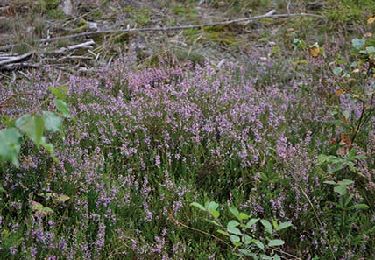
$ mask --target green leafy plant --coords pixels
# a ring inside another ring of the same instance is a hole
[[[249,215],[243,212],[241,212],[235,207],[228,207],[232,217],[226,224],[222,224],[219,219],[220,215],[218,210],[219,204],[213,201],[205,202],[204,206],[196,202],[191,203],[191,206],[195,207],[209,214],[214,220],[207,220],[218,227],[216,231],[227,238],[233,247],[234,254],[240,256],[249,256],[255,259],[280,259],[280,257],[277,253],[280,246],[284,245],[285,242],[279,238],[278,232],[293,226],[293,225],[290,221],[282,222],[275,220],[271,222],[265,219],[253,218]]]
[[[38,147],[42,146],[45,150],[51,154],[53,154],[54,149],[53,144],[47,142],[47,138],[45,135],[46,132],[57,132],[61,130],[63,118],[69,117],[69,109],[66,101],[67,93],[66,95],[67,90],[64,86],[59,88],[50,88],[51,93],[55,96],[54,102],[56,108],[56,112],[48,111],[43,111],[40,113],[34,113],[26,114],[9,123],[10,127],[0,130],[0,143],[2,144],[0,147],[0,162],[9,162],[18,167],[19,165],[18,157],[21,149],[21,146],[26,138],[30,140]]]
[[[357,168],[356,167],[356,161],[360,159],[366,158],[362,155],[357,155],[357,153],[355,149],[351,149],[346,155],[342,156],[326,155],[322,154],[318,156],[318,165],[323,165],[327,166],[328,172],[331,173],[335,173],[343,169],[348,167],[352,172],[358,172]]]

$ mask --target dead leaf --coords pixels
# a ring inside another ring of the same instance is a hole
[[[308,50],[308,51],[310,55],[311,56],[315,58],[319,56],[321,53],[321,49],[317,43],[313,44],[315,45],[309,47]]]
[[[354,73],[359,73],[361,71],[357,68],[352,71]]]
[[[335,92],[336,96],[340,96],[344,94],[345,94],[345,90],[341,89],[337,89]]]
[[[342,133],[340,136],[340,144],[345,145],[351,146],[352,142],[351,144],[351,137],[347,134]]]
[[[367,24],[370,25],[374,23],[375,21],[375,16],[371,16],[373,17],[369,17],[367,20]]]
[[[342,133],[340,135],[340,143],[339,141],[340,146],[336,152],[337,155],[341,156],[345,156],[350,150],[352,146],[351,138],[348,134]]]

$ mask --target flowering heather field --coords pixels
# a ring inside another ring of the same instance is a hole
[[[375,143],[373,99],[357,103],[347,94],[338,95],[334,77],[322,60],[311,60],[311,74],[306,71],[303,78],[295,77],[285,82],[280,81],[281,75],[290,73],[289,69],[255,59],[246,67],[228,64],[219,69],[208,64],[150,68],[136,71],[129,69],[122,58],[92,77],[71,76],[66,83],[71,116],[64,125],[63,134],[49,136],[55,144],[55,160],[28,142],[22,151],[19,168],[3,166],[2,180],[3,190],[0,221],[2,230],[1,254],[3,258],[74,259],[131,259],[235,258],[239,244],[233,246],[217,233],[215,225],[208,222],[209,216],[189,204],[193,202],[218,201],[222,221],[232,219],[227,206],[235,206],[249,217],[292,222],[292,226],[276,235],[286,243],[277,249],[268,248],[264,253],[270,255],[277,254],[284,258],[305,258],[321,256],[323,259],[369,257],[374,254],[374,190],[374,152]],[[33,81],[2,90],[1,97],[24,91],[35,93],[25,99],[25,105],[4,111],[8,116],[26,113],[51,97],[49,86],[60,87],[61,82],[42,82],[35,73]],[[334,138],[344,135],[345,127],[336,115],[341,111],[348,111],[350,117],[343,121],[356,125],[362,120],[356,139],[347,152],[342,150],[347,144]],[[368,76],[356,79],[364,93],[370,93],[374,83]],[[344,179],[351,180],[341,193],[326,181],[337,182]],[[255,239],[264,239],[263,227],[255,224],[251,231]],[[44,106],[54,107],[47,102]]]
[[[319,44],[311,45],[298,38],[288,44],[290,48],[286,54],[274,47],[281,42],[252,49],[252,58],[245,62],[207,60],[175,63],[160,61],[152,66],[134,66],[127,55],[117,58],[107,65],[86,74],[73,73],[64,78],[57,69],[32,70],[23,80],[0,82],[0,259],[315,259],[372,259],[375,254],[375,43],[373,35],[362,37],[365,30],[352,39],[326,37]]]

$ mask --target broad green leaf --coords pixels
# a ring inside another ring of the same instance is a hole
[[[189,205],[197,208],[203,211],[207,211],[205,210],[207,209],[200,204],[196,202],[194,202]]]
[[[238,218],[239,218],[240,221],[246,220],[250,218],[250,215],[244,213],[240,213]]]
[[[56,98],[62,100],[66,100],[67,95],[68,91],[68,88],[65,86],[62,86],[58,87],[50,87],[49,89],[51,92],[55,97]]]
[[[340,181],[339,180],[338,185],[341,185],[348,186],[354,183],[354,181],[349,179],[344,179]]]
[[[250,216],[244,213],[240,213],[236,207],[230,207],[229,209],[232,214],[233,215],[240,221],[246,220],[250,218]]]
[[[332,165],[329,165],[328,170],[329,173],[334,173],[339,171],[345,168],[346,167],[346,163],[345,165],[342,161],[341,163]]]
[[[284,244],[285,242],[282,240],[277,239],[269,241],[268,245],[269,247],[280,246]]]
[[[210,201],[207,205],[207,208],[211,209],[215,209],[215,210],[218,208],[219,204],[214,201]]]
[[[239,215],[240,214],[237,208],[232,206],[233,207],[229,207],[229,210],[237,219]]]
[[[229,221],[227,225],[228,229],[230,227],[236,227],[240,225],[241,224],[237,221],[233,220],[231,221]]]
[[[364,209],[364,210],[369,208],[369,206],[365,204],[357,204],[355,205],[351,208],[358,209]]]
[[[218,218],[220,215],[220,213],[215,209],[208,209],[209,213],[215,218]]]
[[[337,185],[339,186],[335,186],[334,189],[335,192],[341,195],[345,195],[347,192],[347,186],[343,185]]]
[[[61,100],[57,99],[56,98],[55,103],[56,107],[59,112],[65,117],[69,117],[69,109],[67,103]]]
[[[48,153],[53,154],[54,152],[54,148],[53,144],[49,143],[42,143],[41,145],[43,146]]]
[[[238,245],[236,244],[240,243],[240,237],[239,237],[235,235],[230,235],[230,240],[233,244]]]
[[[246,228],[250,228],[259,221],[258,217],[257,219],[250,219],[246,224]]]
[[[260,241],[256,240],[253,240],[253,242],[259,249],[264,250],[265,248],[264,244]]]
[[[18,156],[20,151],[20,138],[22,137],[19,131],[15,128],[8,128],[0,131],[0,159],[7,161],[10,161],[13,165],[18,166],[19,164],[18,160]]]
[[[266,220],[261,220],[261,222],[264,227],[266,232],[270,234],[272,234],[272,226],[270,222]]]
[[[279,228],[278,229],[280,230],[288,228],[293,226],[292,222],[290,221],[285,221],[287,222],[282,222],[279,224]]]
[[[254,258],[255,260],[258,259],[258,258],[256,254],[251,252],[251,250],[247,249],[238,249],[238,252],[243,256],[251,256],[253,260]]]
[[[227,227],[227,231],[232,234],[238,235],[242,235],[241,231],[239,231],[241,230],[235,227]]]
[[[358,50],[362,49],[363,48],[365,44],[365,40],[363,39],[352,39],[352,47],[353,47]]]
[[[16,123],[16,127],[28,137],[37,145],[41,144],[42,138],[45,128],[44,121],[42,117],[38,115],[30,116],[32,115],[27,114],[17,119]]]
[[[248,235],[243,235],[242,238],[242,242],[246,245],[250,244],[252,241],[252,237]]]
[[[60,117],[54,113],[49,111],[43,111],[43,116],[45,124],[46,130],[54,132],[60,131],[62,123],[62,121],[61,117]]]
[[[216,231],[221,234],[227,236],[231,235],[227,232],[221,229],[217,229]]]

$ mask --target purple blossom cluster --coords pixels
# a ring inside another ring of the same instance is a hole
[[[219,69],[211,65],[176,67],[159,67],[135,71],[129,69],[124,60],[114,61],[111,67],[104,68],[93,77],[71,76],[64,83],[68,86],[70,108],[73,119],[66,126],[64,139],[58,139],[55,152],[57,160],[51,162],[42,151],[23,155],[20,169],[5,171],[2,178],[4,187],[23,194],[25,199],[12,198],[6,206],[8,211],[20,218],[26,214],[27,225],[21,228],[0,215],[0,226],[15,236],[25,228],[25,239],[18,245],[8,248],[9,254],[16,255],[22,252],[32,259],[44,258],[51,259],[150,258],[164,259],[183,258],[188,254],[191,237],[173,223],[173,219],[182,218],[190,222],[188,204],[200,197],[212,180],[225,184],[223,190],[214,191],[230,204],[236,201],[237,191],[242,195],[241,207],[256,217],[270,216],[282,220],[291,220],[302,229],[300,243],[309,242],[317,248],[326,248],[328,237],[327,225],[312,232],[303,229],[314,205],[314,217],[323,217],[323,207],[318,192],[323,189],[321,175],[314,174],[317,154],[323,145],[327,145],[330,137],[312,131],[325,131],[324,126],[333,120],[325,100],[318,95],[322,89],[321,81],[315,84],[313,79],[294,79],[287,83],[273,82],[262,83],[259,77],[251,77],[253,72],[230,63]],[[31,105],[40,103],[47,93],[49,85],[58,86],[60,80],[52,78],[49,83],[41,83],[35,74],[37,83],[28,88],[35,93],[29,100]],[[374,189],[374,171],[364,160],[359,168],[368,181],[367,189]],[[52,215],[36,216],[30,208],[34,200],[54,210]],[[373,128],[369,133],[369,148],[358,152],[368,155],[374,154],[375,136]],[[43,197],[43,193],[66,194],[70,198],[63,203]],[[358,119],[358,106],[344,96],[340,100],[342,106],[352,110]],[[8,116],[24,112],[20,107],[4,110]],[[273,67],[271,63],[256,72],[265,74]],[[303,88],[310,84],[313,95],[305,95]],[[10,96],[14,92],[0,88],[0,94]],[[39,168],[41,173],[31,181],[29,176],[35,176]],[[226,187],[231,190],[226,197]]]

